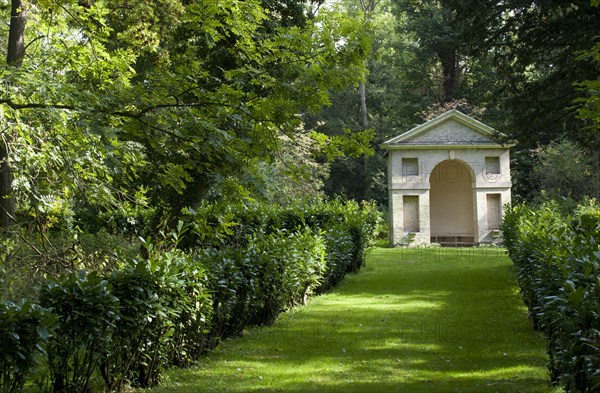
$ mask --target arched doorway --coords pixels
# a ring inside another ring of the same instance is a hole
[[[463,162],[459,160],[445,160],[435,166],[430,175],[430,217],[431,241],[443,244],[456,244],[473,243],[474,239],[475,228],[473,197],[473,177],[471,169]]]

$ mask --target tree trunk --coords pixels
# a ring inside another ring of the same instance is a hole
[[[452,33],[447,32],[441,37],[437,43],[437,47],[436,52],[440,60],[442,67],[442,88],[443,92],[442,103],[446,103],[452,101],[455,96],[455,89],[457,85],[457,56],[458,50],[456,37],[452,37],[455,33],[453,27],[455,20],[453,13],[453,9],[452,2],[447,0],[441,0],[441,15],[445,24],[451,28]]]
[[[15,209],[15,200],[12,194],[12,189],[13,177],[11,168],[8,161],[8,142],[0,141],[0,221],[1,228],[7,228],[14,223]]]
[[[25,31],[27,11],[25,8],[22,0],[12,0],[11,15],[8,43],[7,60],[7,64],[17,67],[21,67],[25,53]]]
[[[359,87],[361,104],[362,115],[363,125],[365,129],[369,127],[368,112],[367,108],[366,95],[366,88],[364,82],[360,81],[359,83]]]
[[[363,126],[366,130],[369,126],[368,113],[367,107],[366,96],[366,88],[364,82],[360,81],[359,83],[359,87],[361,103]],[[381,0],[360,0],[360,4],[363,12],[364,19],[369,20],[375,9]]]
[[[456,51],[452,48],[447,48],[447,49],[438,54],[442,65],[442,75],[443,101],[444,103],[452,101],[454,97],[454,92],[456,85],[457,70],[456,59]]]
[[[6,135],[0,142],[0,224],[2,228],[6,228],[10,226],[14,223],[15,211],[15,200],[13,194],[13,175],[9,160],[10,140],[10,136]],[[12,0],[9,32],[7,52],[7,64],[16,67],[21,67],[25,54],[25,31],[27,11],[25,8],[22,0]]]

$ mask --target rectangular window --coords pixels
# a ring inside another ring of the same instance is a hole
[[[405,195],[403,198],[403,220],[404,232],[420,232],[419,215],[419,196],[409,196]]]
[[[488,230],[495,230],[500,229],[502,209],[501,202],[501,194],[487,194],[487,216]]]
[[[402,158],[402,175],[405,176],[418,176],[419,174],[418,158]]]
[[[498,157],[485,157],[485,173],[488,174],[500,174],[500,158]]]

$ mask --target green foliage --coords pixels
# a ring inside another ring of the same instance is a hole
[[[600,208],[596,205],[596,200],[592,199],[589,205],[580,205],[576,212],[576,215],[579,219],[579,229],[587,233],[591,234],[600,235]]]
[[[0,101],[0,120],[3,137],[10,147],[9,161],[15,177],[11,193],[17,198],[17,224],[73,230],[76,226],[88,233],[100,230],[144,236],[158,228],[174,227],[183,208],[196,205],[212,194],[217,194],[229,182],[253,192],[269,173],[262,169],[282,148],[280,137],[298,134],[303,115],[329,104],[330,91],[352,84],[363,74],[362,60],[370,47],[363,23],[334,10],[312,15],[303,2],[289,1],[283,6],[270,1],[184,2],[177,0],[159,0],[151,6],[124,1],[83,3],[69,0],[56,2],[43,1],[30,5],[24,40],[28,43],[26,60],[20,69],[0,63],[0,74],[6,83]],[[368,137],[351,137],[338,139],[352,154],[367,149]],[[9,19],[5,7],[0,15]]]
[[[16,199],[15,228],[3,233],[2,284],[18,281],[2,293],[12,298],[25,294],[51,310],[57,318],[47,342],[41,375],[47,368],[50,388],[59,391],[87,391],[103,381],[110,391],[131,384],[144,387],[158,383],[165,366],[186,366],[221,338],[236,334],[249,324],[269,324],[285,309],[304,302],[307,296],[334,284],[348,271],[360,268],[370,240],[358,221],[374,212],[369,208],[321,203],[306,220],[301,212],[268,205],[237,202],[255,197],[289,203],[289,190],[298,195],[320,191],[320,183],[302,184],[322,177],[323,172],[312,154],[316,145],[302,129],[303,116],[329,104],[331,93],[357,81],[364,73],[363,60],[370,48],[368,25],[335,9],[312,13],[302,1],[202,1],[158,0],[150,4],[120,0],[104,2],[65,0],[28,2],[25,36],[27,51],[22,68],[0,63],[3,90],[0,96],[0,132],[9,154],[5,162],[13,172],[15,181],[2,183]],[[370,152],[371,131],[332,137],[336,155]],[[273,176],[302,179],[296,188],[266,184]],[[306,150],[296,156],[288,153],[301,137]],[[278,172],[265,168],[282,157]],[[8,7],[0,7],[0,16],[9,21]],[[176,225],[183,218],[191,222],[189,228]],[[335,244],[335,232],[345,239]],[[31,288],[42,281],[39,293]]]
[[[585,95],[576,101],[581,105],[578,110],[578,116],[582,119],[586,121],[589,133],[598,132],[598,128],[600,127],[600,81],[592,79],[578,83],[577,86],[580,92],[581,92]],[[590,60],[596,64],[600,63],[600,43],[598,41],[592,48],[587,51],[585,51],[577,58],[580,60]]]
[[[352,235],[346,229],[344,223],[331,225],[328,231],[323,234],[326,250],[327,248],[327,268],[324,274],[324,280],[318,291],[322,292],[339,283],[349,271],[353,263],[353,254],[347,251],[354,249],[353,239]]]
[[[132,263],[112,273],[108,279],[112,294],[119,299],[119,319],[116,321],[111,345],[107,348],[100,366],[101,374],[108,388],[118,390],[126,382],[135,378],[135,374],[146,362],[149,354],[144,353],[145,345],[156,333],[152,328],[156,329],[158,314],[162,312],[162,305],[157,293],[157,284],[148,263],[136,263]]]
[[[140,341],[139,350],[136,354],[136,366],[133,370],[133,383],[142,387],[147,387],[155,385],[159,382],[160,376],[165,367],[169,364],[170,349],[174,345],[171,341],[177,329],[184,329],[187,321],[178,321],[183,313],[190,311],[191,301],[195,305],[197,300],[187,296],[186,289],[184,263],[187,259],[175,250],[154,251],[153,244],[149,243],[148,248],[149,257],[147,262],[151,281],[149,288],[158,301],[155,310],[145,319],[149,322],[146,334],[142,337],[138,337]],[[182,345],[182,358],[186,360],[185,346]]]
[[[41,306],[47,308],[56,315],[57,320],[48,339],[46,351],[47,355],[47,364],[50,374],[51,383],[53,391],[70,392],[82,392],[91,388],[91,380],[98,364],[111,343],[114,331],[115,321],[119,318],[118,307],[118,299],[111,293],[109,283],[97,273],[74,272],[47,283],[40,290],[39,301]]]
[[[123,236],[123,234],[109,234],[106,229],[101,229],[95,233],[89,233],[67,230],[51,230],[49,234],[38,228],[15,228],[9,236],[2,240],[2,247],[0,271],[0,293],[2,299],[17,302],[21,299],[35,300],[40,285],[51,277],[55,277],[63,274],[67,271],[82,270],[105,272],[114,269],[119,260],[136,257],[140,250],[140,243],[137,239]]]
[[[518,276],[522,294],[535,326],[546,333],[550,358],[549,369],[553,381],[566,387],[568,391],[591,392],[600,388],[598,335],[600,330],[599,304],[600,294],[600,239],[597,232],[599,207],[592,205],[584,205],[577,209],[577,219],[570,221],[561,212],[557,202],[547,202],[537,207],[519,205],[507,208],[503,229],[509,253],[518,270]]]
[[[574,143],[566,140],[537,149],[537,161],[534,165],[532,175],[540,189],[555,197],[561,196],[581,201],[585,196],[592,197],[600,197],[600,175],[595,168],[592,156],[590,152]]]
[[[251,309],[250,323],[259,325],[272,324],[280,313],[290,307],[304,303],[307,298],[321,282],[325,265],[325,249],[320,237],[308,230],[289,234],[283,231],[279,231],[252,239],[245,253],[248,263],[254,266],[254,274],[258,286],[255,297],[249,302]]]
[[[501,3],[467,2],[457,14],[466,28],[460,33],[465,36],[472,55],[483,52],[494,61],[490,64],[496,75],[493,90],[495,98],[489,103],[497,107],[489,115],[506,115],[505,127],[498,127],[517,140],[525,147],[532,148],[537,144],[546,144],[561,138],[567,138],[597,150],[599,141],[597,132],[587,124],[577,119],[578,110],[585,103],[578,99],[582,95],[577,91],[580,83],[586,80],[596,80],[597,68],[591,56],[580,56],[592,49],[596,43],[599,30],[597,22],[600,9],[591,5],[589,0],[580,0],[568,3],[558,0],[549,0],[539,4],[534,1],[511,1]]]
[[[258,170],[263,176],[265,180],[258,189],[259,193],[266,201],[282,205],[287,204],[296,199],[302,199],[305,195],[323,196],[323,183],[328,176],[329,168],[316,159],[317,146],[315,141],[308,134],[301,131],[292,138],[284,137],[280,138],[281,146],[281,152],[270,162],[265,162],[258,165]]]
[[[145,262],[132,262],[121,270],[114,272],[110,281],[113,286],[113,294],[120,299],[120,318],[116,325],[115,335],[119,339],[111,349],[113,356],[106,365],[103,374],[109,388],[119,388],[125,380],[139,386],[146,387],[157,384],[165,367],[172,365],[184,366],[190,363],[205,349],[212,305],[207,288],[205,268],[194,255],[178,251],[173,245],[164,250],[154,248],[153,243],[148,243],[149,260]]]
[[[375,152],[369,145],[375,135],[374,130],[370,129],[353,133],[350,129],[344,129],[344,134],[340,135],[328,136],[324,134],[313,131],[310,135],[320,147],[321,153],[325,155],[329,161],[341,157],[351,157],[356,158],[362,156],[372,156]]]
[[[505,243],[512,259],[519,269],[518,277],[524,301],[528,305],[531,319],[537,328],[540,324],[538,310],[542,301],[549,293],[553,293],[558,289],[560,277],[555,267],[557,262],[566,256],[566,250],[556,248],[556,243],[560,243],[562,236],[568,238],[570,231],[568,224],[558,210],[557,202],[548,202],[535,210],[529,210],[526,206],[518,205],[508,208],[502,228],[505,235]]]
[[[37,363],[37,358],[43,351],[41,346],[48,337],[48,327],[52,322],[47,312],[37,305],[29,302],[18,304],[3,301],[0,305],[0,347],[3,351],[0,355],[0,385],[2,393],[22,392],[27,377]]]
[[[223,205],[219,208],[211,204],[190,212],[194,229],[184,244],[198,242],[205,247],[202,257],[206,262],[211,277],[214,310],[212,335],[219,338],[238,334],[247,324],[271,324],[279,313],[292,306],[303,303],[308,295],[314,292],[322,292],[338,283],[347,272],[356,271],[363,265],[367,253],[374,243],[374,234],[379,218],[376,208],[373,204],[360,205],[355,202],[342,202],[338,200],[327,202],[314,200],[309,203],[298,203],[286,208],[275,208],[269,205],[257,204]],[[214,236],[203,236],[208,233]]]
[[[179,367],[188,366],[209,348],[209,334],[212,321],[213,304],[212,296],[209,290],[209,277],[207,268],[203,260],[193,253],[186,253],[174,251],[165,256],[171,260],[169,264],[172,272],[177,278],[177,285],[172,288],[169,296],[172,300],[168,307],[174,308],[176,317],[173,326],[174,330],[168,346],[168,363]]]
[[[215,346],[221,339],[238,333],[249,323],[249,314],[247,310],[250,306],[249,302],[253,297],[254,288],[251,281],[253,277],[245,278],[243,268],[239,262],[243,257],[237,252],[230,250],[220,252],[216,250],[206,250],[207,266],[210,273],[209,286],[213,301],[214,310],[210,336],[212,340],[211,346]],[[253,266],[244,266],[248,269]]]
[[[47,356],[53,390],[82,391],[89,388],[92,376],[101,376],[109,390],[120,390],[126,383],[146,387],[158,383],[162,371],[169,365],[187,365],[206,349],[210,327],[212,307],[211,297],[207,289],[207,274],[201,260],[174,248],[156,250],[152,244],[148,244],[150,259],[142,262],[130,260],[104,278],[96,273],[73,273],[43,286],[40,292],[40,303],[49,308],[58,316],[47,346]]]
[[[177,244],[181,235],[186,230],[180,222],[178,231],[172,233],[160,243],[145,242],[149,256],[147,261],[130,260],[119,269],[114,271],[109,278],[113,293],[119,300],[120,317],[116,323],[113,344],[108,351],[100,370],[103,378],[109,389],[121,389],[126,382],[145,387],[157,384],[165,367],[172,365],[183,366],[187,365],[206,349],[211,320],[212,300],[207,288],[207,274],[203,261],[192,253],[187,253],[177,249]]]

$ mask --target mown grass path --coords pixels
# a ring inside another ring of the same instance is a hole
[[[198,365],[187,370],[172,370],[161,387],[152,392],[456,392],[557,392],[548,383],[544,338],[531,330],[514,278],[511,261],[499,249],[429,249],[425,250],[377,249],[370,254],[367,265],[358,275],[351,275],[331,293],[312,299],[308,305],[282,315],[274,326],[249,329],[243,337],[229,340],[203,358]]]

